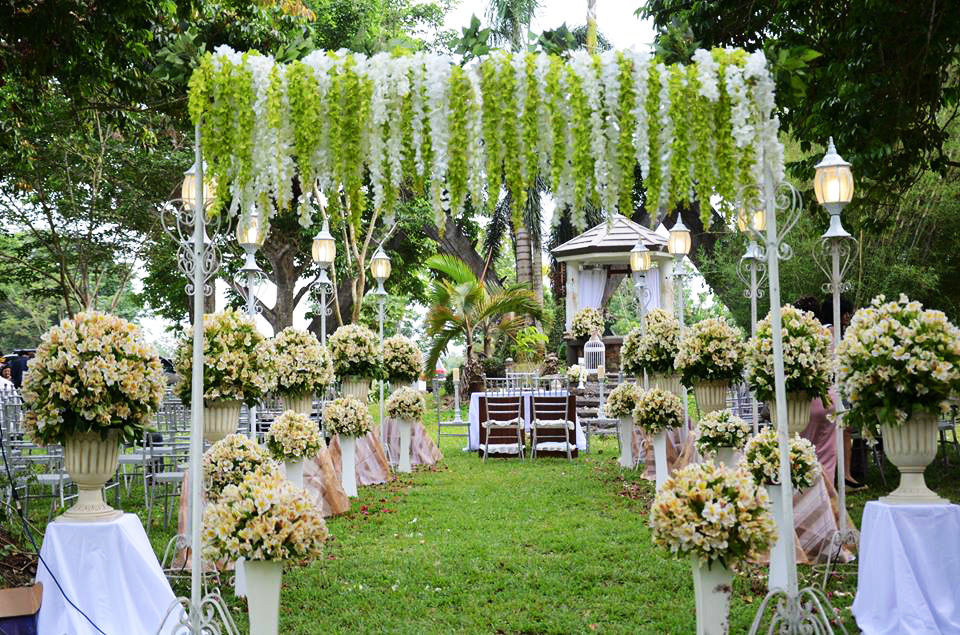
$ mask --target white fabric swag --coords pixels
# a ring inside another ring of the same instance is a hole
[[[605,269],[585,269],[579,273],[579,309],[592,308],[599,309],[602,304],[604,290],[606,283],[607,273]]]
[[[658,270],[652,269],[645,272],[647,294],[646,295],[646,312],[656,308],[660,308],[660,279]]]

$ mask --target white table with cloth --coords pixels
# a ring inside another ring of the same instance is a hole
[[[37,581],[43,584],[42,606],[39,613],[38,632],[47,635],[85,635],[99,633],[82,614],[67,602],[51,575],[55,576],[67,597],[107,635],[152,634],[157,632],[175,597],[139,519],[135,514],[125,514],[114,520],[100,523],[56,521],[48,524],[41,549],[41,555],[49,570],[38,562]],[[180,611],[173,611],[165,624],[162,633],[169,634],[185,632],[177,629]]]
[[[877,501],[867,502],[862,520],[857,594],[852,609],[859,627],[868,635],[930,635],[960,632],[960,505],[892,505]]]
[[[500,392],[473,392],[470,398],[468,413],[469,431],[469,443],[466,450],[473,451],[482,449],[480,442],[480,396],[500,397],[509,396],[510,393]],[[525,422],[525,430],[529,433],[531,425],[532,414],[531,399],[533,391],[522,391],[523,404],[522,409]],[[578,419],[575,424],[576,444],[579,451],[586,451],[586,438]],[[549,396],[567,396],[567,391],[547,391],[540,393]],[[575,417],[577,413],[571,413]]]

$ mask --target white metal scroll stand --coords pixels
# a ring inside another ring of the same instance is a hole
[[[757,316],[757,307],[758,299],[762,297],[764,292],[762,286],[766,278],[766,265],[763,261],[762,252],[756,241],[751,236],[746,251],[738,263],[737,274],[740,279],[747,287],[744,292],[745,297],[750,298],[751,314],[751,337],[756,336]],[[751,392],[752,419],[753,433],[759,433],[759,405],[755,395]]]

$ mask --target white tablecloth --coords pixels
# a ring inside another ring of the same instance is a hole
[[[852,609],[859,626],[866,635],[935,635],[960,632],[960,505],[891,505],[876,501],[867,502],[862,521],[857,594]]]
[[[132,514],[125,514],[114,521],[99,523],[53,522],[48,524],[41,549],[41,555],[71,601],[80,609],[107,635],[155,634],[175,597],[138,517]],[[38,563],[37,581],[43,584],[42,606],[39,615],[39,633],[46,635],[82,635],[99,633],[78,611],[67,603],[50,574],[42,563]],[[165,633],[175,633],[176,615],[167,621]]]
[[[481,449],[479,430],[480,426],[479,415],[479,399],[488,393],[475,392],[471,394],[468,413],[469,429],[469,441],[468,450],[472,451]],[[524,403],[523,409],[525,421],[525,430],[529,433],[531,422],[531,393],[523,393]],[[586,439],[581,426],[577,420],[576,425],[576,446],[581,451],[586,451]],[[560,391],[550,391],[545,394],[559,396],[566,394]],[[491,393],[491,396],[503,396],[503,393]]]

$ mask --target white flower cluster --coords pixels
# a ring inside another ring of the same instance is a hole
[[[657,307],[646,314],[645,329],[641,335],[631,333],[628,337],[630,345],[625,342],[626,351],[622,352],[625,368],[629,368],[635,374],[644,369],[653,372],[673,372],[675,359],[679,351],[680,328],[678,320],[670,313]]]
[[[743,357],[745,348],[741,332],[723,319],[709,318],[696,323],[689,328],[679,341],[679,346],[674,365],[681,375],[685,386],[697,381],[730,380],[739,378],[743,369]]]
[[[270,376],[264,369],[266,360],[264,338],[257,330],[252,318],[236,310],[228,309],[221,313],[204,315],[204,401],[229,400],[238,400],[249,404],[257,401],[269,388]],[[192,355],[192,329],[188,327],[176,353],[175,364],[180,380],[175,389],[178,395],[185,403],[189,403],[191,397]]]
[[[373,426],[373,421],[366,404],[352,397],[342,397],[329,402],[323,410],[323,420],[326,431],[329,435],[338,435],[346,437],[361,437],[366,435]]]
[[[594,335],[602,336],[605,322],[602,313],[597,309],[588,307],[581,309],[575,314],[571,323],[571,331],[575,338],[588,338]]]
[[[721,448],[733,448],[738,450],[742,448],[751,434],[751,427],[747,422],[725,409],[712,412],[701,417],[696,430],[696,445],[699,452],[705,455],[710,454]]]
[[[566,376],[569,382],[573,383],[575,382],[579,382],[582,374],[584,373],[584,369],[580,365],[574,364],[567,368],[566,372]]]
[[[610,417],[620,418],[632,416],[636,408],[641,395],[641,388],[638,384],[625,382],[619,385],[612,390],[607,398],[606,408],[606,412]]]
[[[253,561],[309,561],[319,557],[329,532],[321,514],[305,490],[297,487],[287,480],[275,466],[262,466],[247,474],[239,483],[226,486],[217,502],[207,505],[203,515],[203,553],[210,561],[246,559]]]
[[[397,335],[383,340],[383,367],[386,375],[390,380],[410,383],[419,378],[423,367],[422,353],[417,345],[411,339],[401,335]]]
[[[309,332],[288,327],[267,342],[265,348],[265,362],[269,376],[270,390],[282,395],[293,395],[316,392],[333,383],[334,375],[332,361],[328,352],[315,335]]]
[[[386,403],[386,412],[389,417],[398,420],[415,422],[421,420],[424,414],[426,405],[423,393],[411,387],[401,387],[393,392],[388,399]]]
[[[319,430],[319,426],[306,415],[288,409],[274,420],[266,437],[266,444],[273,457],[278,460],[292,460],[315,457],[325,446],[325,442]]]
[[[498,136],[517,136],[523,148],[525,128],[533,124],[542,132],[536,148],[518,161],[524,183],[538,174],[553,174],[558,208],[572,207],[576,226],[582,229],[586,219],[582,203],[574,206],[577,188],[587,187],[586,199],[598,198],[608,211],[616,208],[622,188],[633,186],[618,159],[622,149],[619,133],[629,119],[635,128],[626,138],[646,180],[652,169],[658,170],[659,200],[665,201],[674,177],[670,171],[675,137],[687,121],[673,121],[670,111],[669,68],[651,60],[650,54],[631,51],[608,51],[595,56],[575,50],[567,63],[543,54],[496,52],[463,70],[456,56],[421,52],[403,55],[316,51],[289,65],[256,53],[238,53],[222,45],[202,63],[191,86],[191,112],[196,118],[209,109],[230,112],[232,116],[208,117],[206,124],[231,127],[204,136],[204,143],[221,143],[231,158],[215,162],[232,213],[248,214],[264,200],[279,201],[260,212],[291,207],[293,177],[316,182],[328,195],[368,180],[375,209],[387,209],[388,197],[406,180],[419,179],[426,183],[435,214],[458,214],[465,203],[461,193],[455,194],[445,185],[466,175],[474,207],[483,208],[487,152],[498,152],[504,140],[485,140],[483,124],[484,99],[480,68],[495,64],[499,75],[513,74],[511,100],[497,97]],[[731,136],[737,149],[757,158],[725,188],[734,191],[760,179],[766,166],[778,180],[783,175],[783,149],[777,138],[779,123],[774,113],[774,83],[762,51],[715,50],[694,52],[697,93],[687,86],[688,71],[681,69],[681,98],[706,97],[709,118],[730,117],[716,126]],[[570,123],[574,118],[570,95],[574,82],[581,88],[589,131],[590,173],[587,184],[576,184],[571,167],[579,150],[572,143],[554,144],[554,119]],[[357,130],[360,142],[343,148],[344,133],[326,127],[326,119],[345,96],[343,77],[350,76],[351,111],[336,114],[339,129]],[[647,100],[652,73],[659,74],[658,107],[649,109]],[[629,90],[635,96],[630,113],[621,113],[620,95]],[[244,85],[248,95],[238,100],[230,90],[218,89],[217,81],[229,86]],[[659,156],[651,157],[650,127],[656,127]],[[303,89],[305,73],[309,78],[309,96],[298,95]],[[554,156],[551,146],[565,148],[566,156]],[[295,110],[308,101],[309,117]],[[528,63],[535,70],[530,82],[525,74]],[[688,154],[696,153],[696,143],[689,143]],[[355,162],[349,169],[342,169],[346,159]],[[626,73],[620,71],[621,60],[627,60]],[[393,209],[384,212],[392,223]],[[561,72],[550,74],[557,63]],[[687,156],[679,164],[691,164]]]
[[[742,460],[742,466],[749,471],[759,485],[780,484],[780,453],[777,432],[774,426],[769,426],[747,441]],[[812,486],[821,470],[813,444],[796,433],[790,440],[789,447],[791,481],[796,491]]]
[[[885,296],[877,296],[870,305],[856,312],[838,349],[840,391],[852,406],[843,421],[871,428],[877,423],[895,425],[905,423],[914,408],[937,413],[952,394],[960,393],[960,329],[950,323],[943,312],[923,309],[920,303],[901,295],[898,301],[885,301]]]
[[[40,443],[62,443],[67,436],[84,431],[117,429],[128,442],[140,438],[143,428],[150,425],[152,415],[162,404],[165,385],[165,376],[156,350],[143,342],[140,329],[120,317],[93,311],[78,313],[74,318],[65,320],[45,333],[24,377],[22,392],[25,403],[31,413],[28,424],[30,435]]]
[[[328,348],[331,355],[335,373],[341,379],[352,376],[367,378],[374,378],[379,377],[381,370],[381,358],[376,335],[366,327],[354,324],[340,326],[328,340]]]
[[[651,435],[657,434],[669,428],[677,428],[683,426],[683,409],[681,399],[674,394],[657,388],[653,388],[640,395],[634,410],[634,420],[635,424]]]
[[[690,464],[672,474],[658,491],[651,509],[650,525],[653,531],[654,542],[679,558],[695,557],[704,564],[716,561],[728,567],[749,558],[758,556],[770,547],[776,536],[776,525],[769,510],[770,500],[765,489],[757,485],[747,472],[741,469],[731,469],[711,462]]]
[[[807,393],[812,397],[827,398],[830,384],[830,332],[809,312],[804,312],[786,304],[781,310],[781,330],[786,388],[787,393]],[[749,341],[747,349],[746,366],[748,380],[760,401],[772,401],[774,394],[774,369],[771,324],[769,315],[757,324],[756,336]]]
[[[245,475],[263,464],[271,462],[267,450],[245,436],[238,434],[231,434],[213,444],[203,455],[202,464],[208,499],[215,500],[226,486],[239,484]]]

